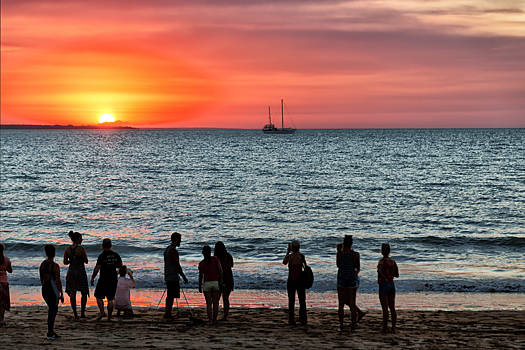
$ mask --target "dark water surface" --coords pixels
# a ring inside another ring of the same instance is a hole
[[[297,239],[316,275],[314,290],[335,290],[335,247],[345,234],[354,234],[354,248],[362,254],[362,291],[377,291],[375,266],[380,257],[380,243],[389,242],[402,274],[396,288],[401,291],[525,291],[525,129],[462,129],[455,130],[300,130],[295,135],[265,135],[255,130],[1,130],[1,220],[0,241],[6,243],[6,255],[11,258],[17,273],[9,276],[12,285],[38,285],[37,266],[43,258],[43,244],[57,244],[59,258],[69,241],[67,231],[74,230],[84,233],[84,243],[90,259],[89,274],[100,251],[101,239],[109,237],[125,262],[134,269],[141,287],[163,287],[162,253],[173,230],[184,234],[180,254],[192,286],[196,286],[201,247],[222,240],[235,259],[236,287],[242,289],[284,289],[287,271],[281,264],[289,240]]]

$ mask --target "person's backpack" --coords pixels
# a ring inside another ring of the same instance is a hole
[[[303,270],[301,273],[301,277],[304,283],[304,285],[306,289],[310,289],[312,287],[314,280],[314,275],[312,270],[306,263],[306,261],[304,255],[301,255],[303,260],[303,264],[304,264]]]

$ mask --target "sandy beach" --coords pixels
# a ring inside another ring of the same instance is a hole
[[[60,307],[55,329],[62,339],[53,341],[45,340],[47,308],[43,306],[16,306],[6,314],[7,325],[0,328],[1,338],[0,349],[71,349],[115,348],[140,349],[146,348],[209,349],[273,349],[301,347],[311,349],[353,348],[357,349],[386,348],[424,348],[428,349],[461,348],[495,349],[504,348],[519,349],[525,348],[525,311],[417,311],[399,310],[398,315],[398,333],[383,335],[379,334],[382,314],[376,310],[370,311],[359,325],[357,332],[351,333],[348,329],[341,333],[337,332],[338,323],[336,310],[316,309],[308,311],[309,322],[307,326],[287,326],[287,309],[253,308],[233,308],[229,321],[220,323],[216,326],[188,326],[190,313],[188,308],[180,308],[178,315],[173,321],[163,321],[163,308],[136,308],[136,316],[132,318],[114,317],[112,321],[96,321],[97,308],[88,306],[88,320],[74,320],[71,309],[65,306]],[[193,308],[195,318],[206,319],[204,308]]]

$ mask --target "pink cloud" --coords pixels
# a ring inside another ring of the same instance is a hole
[[[475,4],[460,8],[452,3],[438,10],[429,3],[392,2],[389,8],[360,1],[347,2],[259,1],[206,2],[164,1],[94,1],[89,3],[73,1],[10,1],[2,5],[2,123],[32,120],[35,115],[45,115],[42,120],[72,122],[101,114],[104,108],[114,108],[123,121],[134,125],[188,127],[225,127],[259,128],[265,123],[268,104],[277,112],[280,98],[285,98],[298,128],[407,127],[525,127],[525,38],[511,22],[524,10],[518,6],[489,8]],[[464,17],[463,21],[454,20],[459,14]],[[62,96],[68,96],[69,102],[64,104]],[[85,101],[95,95],[91,104]]]

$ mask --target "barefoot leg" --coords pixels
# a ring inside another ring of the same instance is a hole
[[[387,333],[388,329],[388,320],[389,316],[388,309],[388,295],[379,293],[379,298],[381,303],[383,314],[383,322],[382,333]]]
[[[388,295],[388,307],[389,307],[392,319],[392,327],[391,329],[394,334],[396,331],[397,313],[395,309],[395,294],[390,294],[392,295]]]

